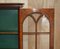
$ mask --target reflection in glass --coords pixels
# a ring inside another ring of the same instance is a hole
[[[35,32],[35,23],[33,19],[29,16],[26,18],[25,19],[23,25],[23,32]]]
[[[23,35],[23,49],[35,49],[35,35]]]
[[[28,49],[28,35],[23,35],[23,49]]]
[[[38,22],[37,29],[38,32],[49,32],[50,30],[49,26],[50,28],[49,21],[45,15],[43,15],[39,20]]]
[[[49,49],[49,34],[41,34],[37,36],[37,49]]]

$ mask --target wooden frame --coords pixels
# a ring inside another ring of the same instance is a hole
[[[49,32],[50,36],[50,45],[49,49],[54,49],[54,9],[49,9],[45,8],[47,9],[38,9],[38,12],[44,14],[48,15],[49,16],[50,26],[50,34]],[[25,17],[33,12],[32,9],[20,9],[19,22],[19,30],[20,42],[20,49],[23,49],[23,27],[22,27],[24,19],[25,19]],[[37,39],[37,35],[35,38]],[[37,49],[37,47],[34,48]],[[35,46],[37,46],[36,44]],[[47,16],[47,18],[48,18],[48,17]],[[27,33],[26,32],[26,34],[27,34]],[[29,32],[29,34],[30,34],[30,33]],[[36,42],[37,42],[37,41],[36,40]]]
[[[23,7],[23,3],[0,3],[0,9],[17,9]]]

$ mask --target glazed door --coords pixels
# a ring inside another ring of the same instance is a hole
[[[19,49],[54,49],[54,10],[52,9],[20,9],[19,18]]]

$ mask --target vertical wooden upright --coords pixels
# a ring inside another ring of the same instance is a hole
[[[20,49],[21,48],[22,49],[22,40],[21,28],[22,28],[21,25],[20,20],[21,16],[19,15],[21,15],[20,11],[23,6],[23,2],[18,9],[18,49]]]

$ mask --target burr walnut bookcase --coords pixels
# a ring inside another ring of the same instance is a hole
[[[32,9],[22,9],[21,7],[22,7],[23,3],[5,3],[5,4],[0,4],[0,8],[2,10],[4,9],[5,10],[5,9],[11,10],[11,9],[14,10],[14,9],[18,9],[18,34],[17,35],[18,35],[18,48],[6,48],[6,49],[54,49],[54,9],[48,9],[47,7],[46,9],[37,9],[37,10],[36,9],[33,9],[33,10]],[[5,34],[5,35],[8,35],[9,36],[9,35],[12,35],[13,36],[13,35],[16,35],[16,33],[14,32],[7,33],[7,32],[4,33],[4,32],[0,32],[0,37],[1,35]],[[14,39],[11,37],[11,38]],[[1,49],[3,49],[1,48]],[[7,12],[8,13],[8,12]],[[10,14],[11,15],[11,14]],[[10,38],[10,37],[9,37]],[[11,45],[10,45],[11,46]],[[8,46],[7,46],[8,47]],[[4,49],[5,49],[5,48]]]
[[[19,29],[18,25],[19,27],[19,22],[18,24],[19,20],[18,22],[19,16],[20,12],[19,14],[20,7],[21,9],[23,7],[23,3],[0,3],[0,49],[19,49],[19,45],[18,47],[19,43],[18,43],[20,39],[19,39],[18,35],[19,33],[18,29]]]
[[[19,13],[20,11],[19,20],[19,30],[20,44],[20,49],[54,49],[54,9],[49,8],[51,9],[47,8],[43,8],[41,9],[20,9]]]

